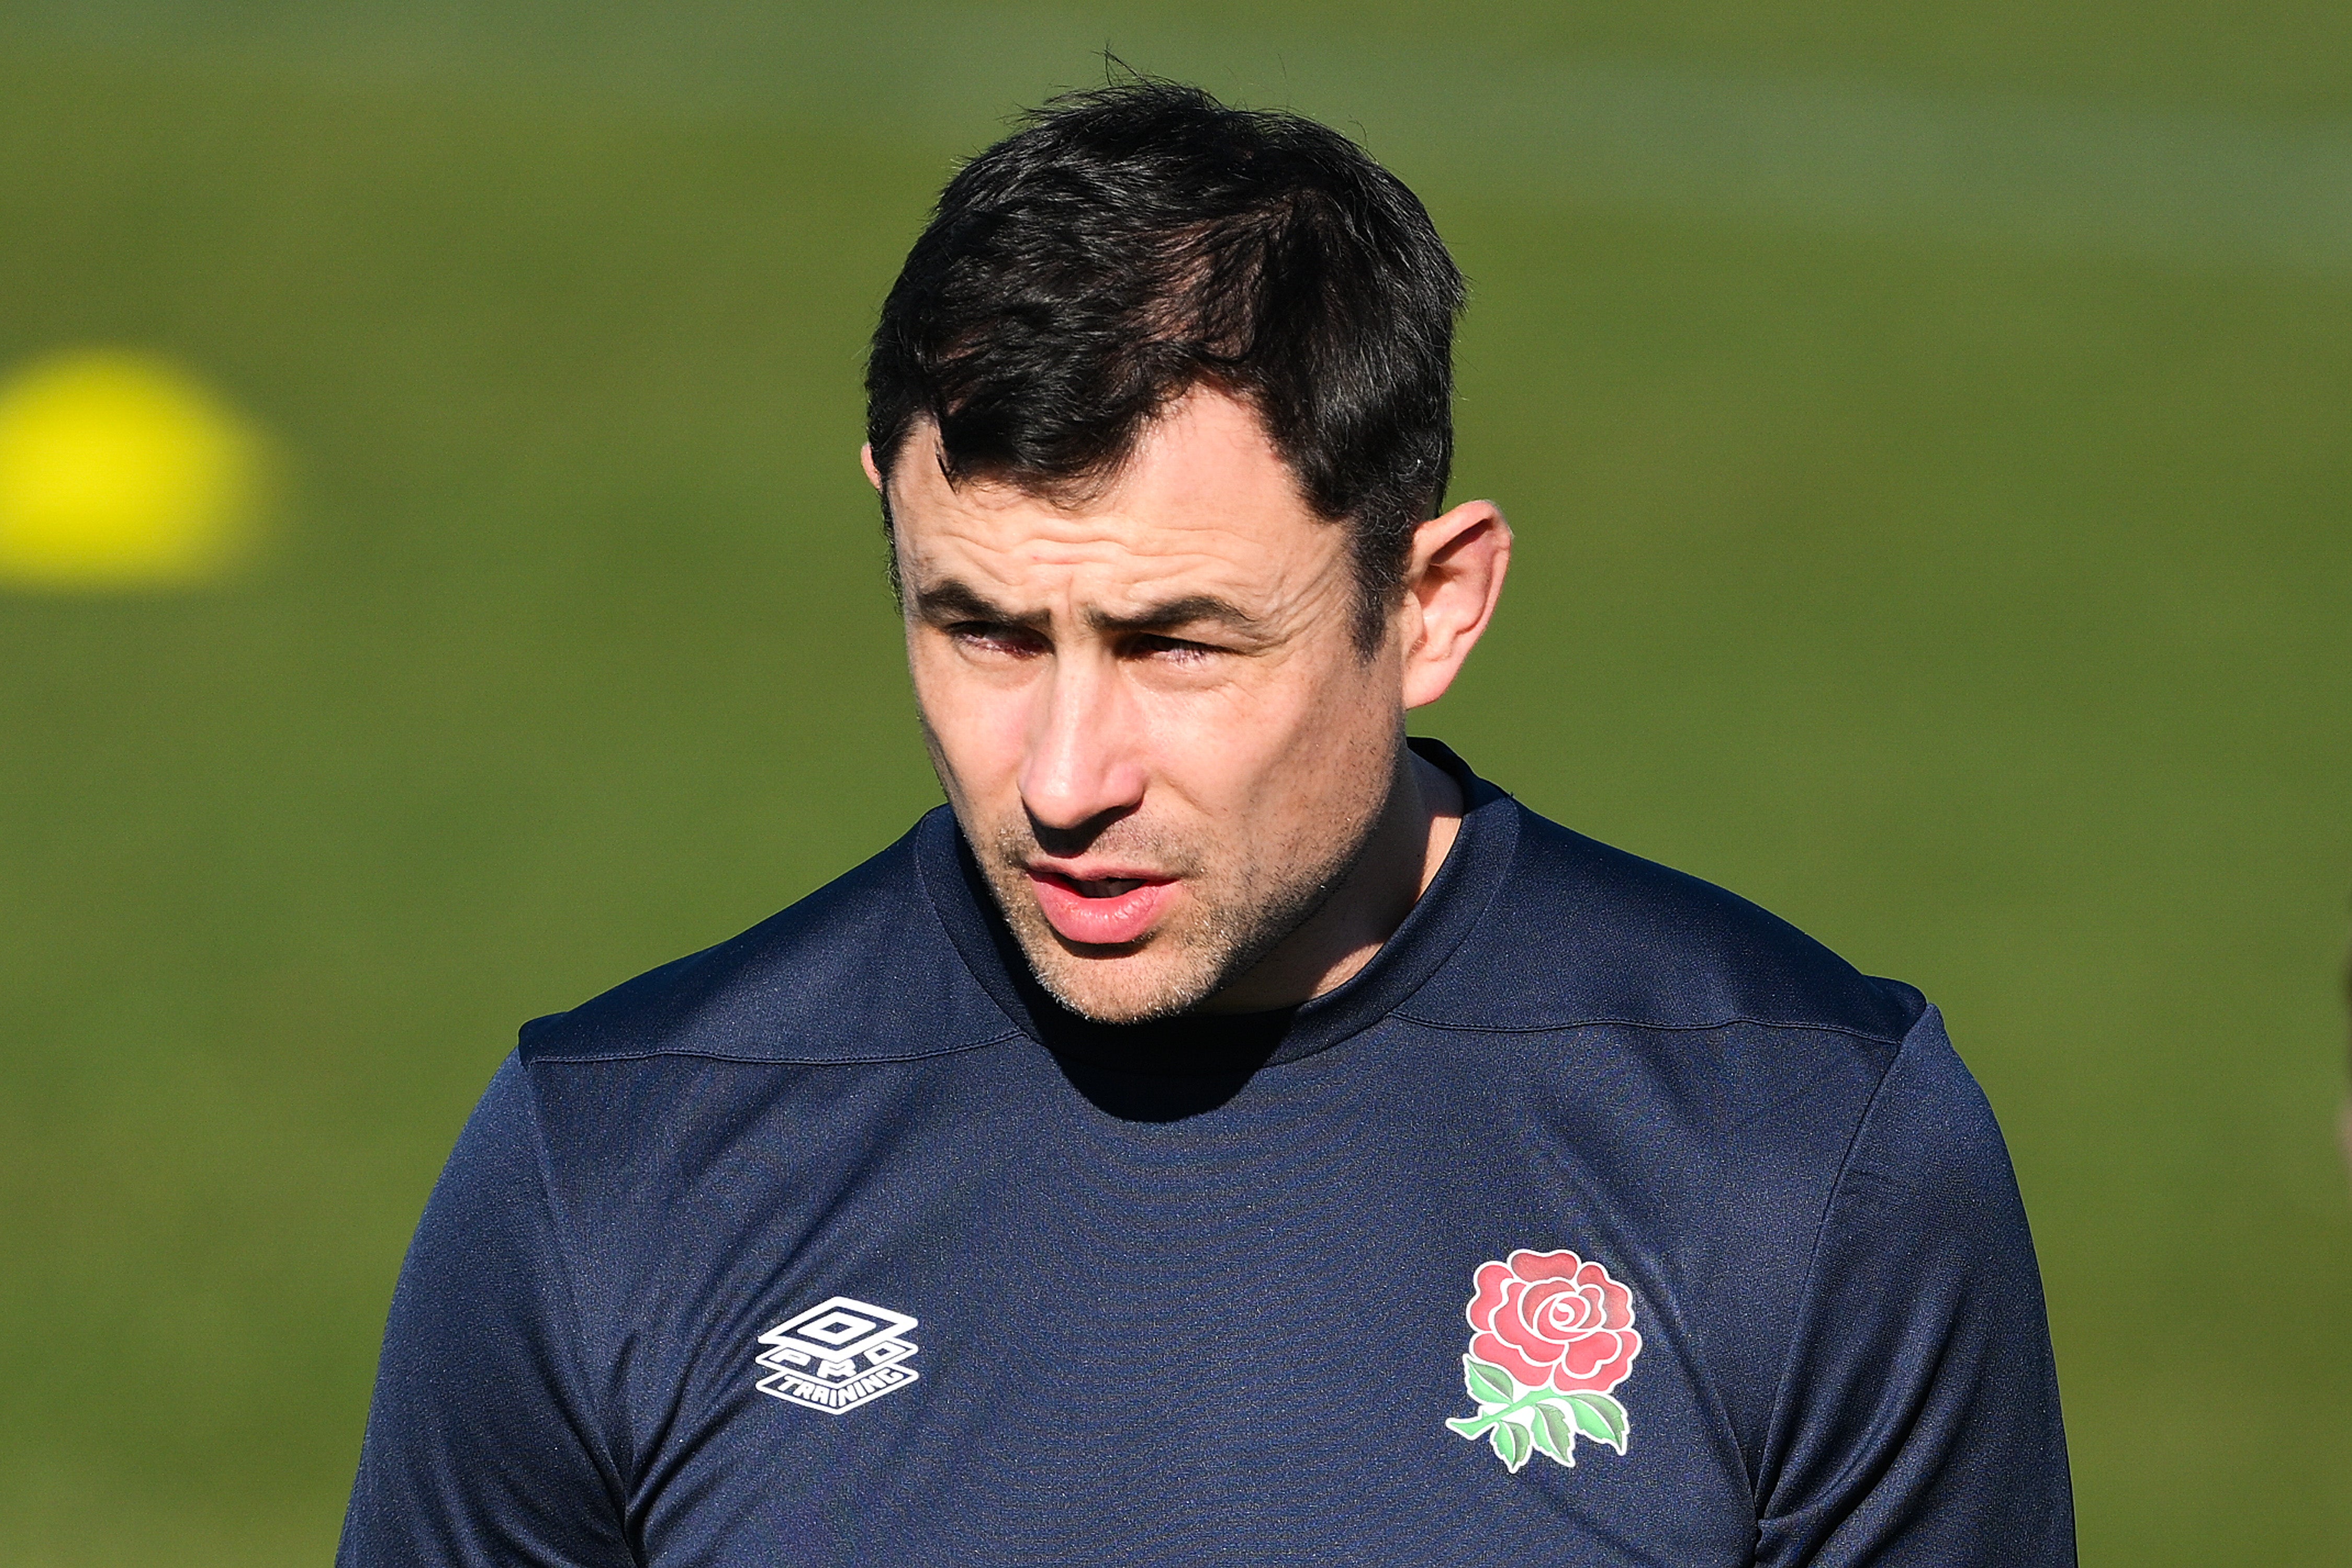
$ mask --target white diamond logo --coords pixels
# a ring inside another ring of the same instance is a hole
[[[918,1319],[844,1296],[835,1296],[782,1322],[758,1337],[768,1349],[757,1357],[757,1364],[772,1370],[755,1385],[762,1394],[828,1414],[840,1415],[919,1380],[919,1374],[908,1362],[920,1348],[904,1336],[918,1326]]]

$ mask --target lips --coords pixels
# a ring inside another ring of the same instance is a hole
[[[1171,879],[1141,877],[1105,877],[1083,879],[1030,868],[1026,872],[1046,920],[1066,941],[1083,945],[1124,945],[1139,941],[1149,932],[1177,884]]]

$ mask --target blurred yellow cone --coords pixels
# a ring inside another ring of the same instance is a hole
[[[163,359],[121,351],[79,351],[33,361],[0,382],[0,585],[66,589],[168,587],[213,581],[242,563],[254,542],[265,468],[264,443],[251,426],[202,385]]]

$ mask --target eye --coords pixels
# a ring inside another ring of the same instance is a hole
[[[944,628],[947,636],[959,646],[975,653],[1018,657],[1026,657],[1044,651],[1045,645],[1038,634],[1025,628],[999,623],[964,622],[950,625]]]
[[[1132,655],[1179,664],[1192,664],[1202,662],[1225,650],[1212,645],[1153,634],[1141,634],[1133,638],[1128,647]]]

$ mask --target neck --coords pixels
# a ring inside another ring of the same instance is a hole
[[[1459,784],[1444,771],[1402,746],[1391,792],[1369,838],[1346,878],[1322,907],[1254,967],[1208,1000],[1201,1010],[1212,1013],[1259,1012],[1294,1006],[1337,988],[1362,969],[1403,921],[1438,872],[1458,833],[1465,803]]]

